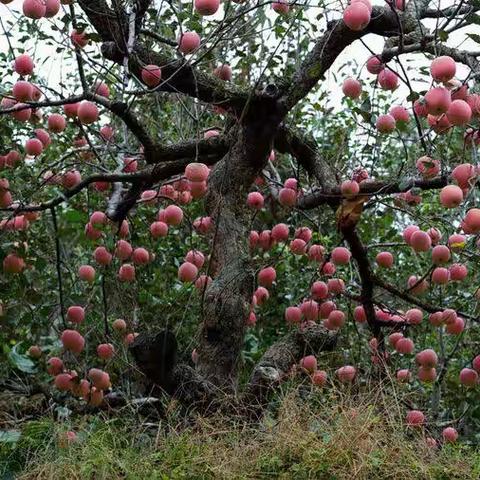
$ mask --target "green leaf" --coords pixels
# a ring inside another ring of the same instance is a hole
[[[471,24],[475,24],[480,25],[480,15],[472,13],[466,19],[467,22]]]
[[[409,128],[408,122],[403,121],[399,120],[401,121],[397,121],[396,124],[397,129],[402,132],[407,132]]]
[[[473,34],[467,33],[467,36],[471,38],[475,42],[480,44],[480,35],[476,34]]]
[[[17,443],[21,436],[21,432],[16,430],[0,430],[0,443]]]
[[[84,219],[84,215],[80,212],[77,210],[72,209],[67,211],[64,215],[65,219],[70,223],[81,223],[85,221]]]
[[[18,348],[22,343],[22,341],[12,348],[10,352],[8,353],[8,357],[10,361],[14,366],[14,367],[23,372],[31,374],[36,373],[37,369],[35,363],[27,356],[23,354],[18,353]]]
[[[410,184],[410,178],[405,178],[401,180],[399,184],[399,189],[402,191],[408,188]]]
[[[353,107],[353,112],[358,114],[362,116],[363,120],[367,123],[371,124],[372,122],[372,114],[368,111],[355,107],[354,109]]]
[[[55,410],[56,414],[58,415],[59,419],[67,419],[70,415],[72,412],[70,409],[64,406],[58,406]]]
[[[439,30],[438,32],[438,36],[440,40],[446,42],[449,36],[448,32],[447,32],[443,30]]]
[[[366,98],[362,103],[360,107],[361,110],[365,112],[371,112],[371,102],[369,97],[366,97]]]
[[[420,98],[420,97],[419,93],[412,91],[407,98],[407,101],[414,101]]]
[[[92,32],[87,35],[89,39],[93,41],[94,42],[99,42],[103,39],[102,38],[99,34]]]

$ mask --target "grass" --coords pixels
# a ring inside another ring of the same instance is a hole
[[[174,407],[169,410],[169,418],[159,424],[142,423],[134,413],[124,411],[113,419],[96,415],[70,419],[68,423],[55,422],[50,418],[27,422],[22,427],[22,435],[17,443],[0,446],[0,459],[3,463],[5,477],[26,480],[200,479],[296,479],[300,480],[367,479],[371,480],[480,479],[480,451],[461,443],[432,450],[425,444],[425,432],[407,430],[403,424],[404,411],[398,401],[380,393],[362,395],[339,391],[321,392],[300,387],[288,391],[279,399],[275,409],[261,424],[254,427],[225,418],[198,418],[186,428]],[[76,430],[78,437],[75,443],[65,446],[59,441],[68,429]]]

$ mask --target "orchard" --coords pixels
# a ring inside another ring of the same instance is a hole
[[[399,401],[400,426],[407,436],[433,450],[480,442],[480,158],[480,3],[476,0],[453,2],[357,0],[328,3],[223,1],[157,2],[146,0],[0,0],[0,324],[2,385],[11,389],[40,384],[49,402],[81,412],[111,412],[146,396],[177,402],[185,412],[206,417],[219,413],[261,423],[286,385],[300,384],[316,395],[330,398],[380,389]],[[80,441],[75,431],[67,431],[61,441],[63,448]]]

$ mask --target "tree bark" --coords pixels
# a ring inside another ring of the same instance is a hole
[[[177,363],[177,347],[174,335],[168,331],[162,331],[155,335],[145,334],[139,335],[131,346],[130,350],[139,368],[151,384],[153,396],[159,396],[164,392],[179,400],[184,405],[206,414],[221,411],[228,414],[240,414],[243,418],[259,419],[263,414],[272,394],[288,376],[293,366],[304,356],[334,350],[337,340],[337,333],[329,331],[319,324],[314,324],[301,329],[293,330],[272,345],[264,354],[254,369],[242,395],[238,397],[232,389],[220,388],[209,381],[197,370],[183,363]]]
[[[303,356],[312,354],[316,355],[321,352],[334,350],[337,340],[337,333],[327,330],[322,324],[315,324],[301,329],[297,329],[289,333],[269,348],[256,365],[252,373],[244,395],[244,402],[251,406],[251,414],[259,416],[263,411],[272,393],[288,375],[293,365],[297,364]]]
[[[215,228],[210,269],[210,273],[214,280],[205,293],[203,301],[203,323],[199,339],[197,371],[206,379],[227,392],[236,393],[238,369],[245,332],[245,325],[254,291],[254,272],[248,252],[248,227],[252,213],[246,205],[247,195],[254,180],[266,165],[273,143],[277,128],[282,119],[275,97],[254,97],[244,117],[240,119],[237,139],[225,157],[214,167],[209,178],[206,205],[207,214],[214,220]]]

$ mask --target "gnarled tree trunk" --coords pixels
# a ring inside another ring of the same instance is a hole
[[[282,118],[275,98],[266,94],[250,105],[246,114],[240,121],[236,140],[230,150],[214,168],[209,178],[209,187],[206,203],[207,213],[214,219],[215,231],[212,248],[211,273],[214,281],[206,290],[203,303],[203,322],[200,335],[198,351],[199,357],[197,368],[199,373],[217,386],[228,392],[235,392],[240,355],[244,340],[246,319],[249,313],[254,287],[254,272],[249,260],[248,247],[248,225],[252,214],[246,203],[247,195],[253,182],[265,166],[272,147],[277,128]]]

